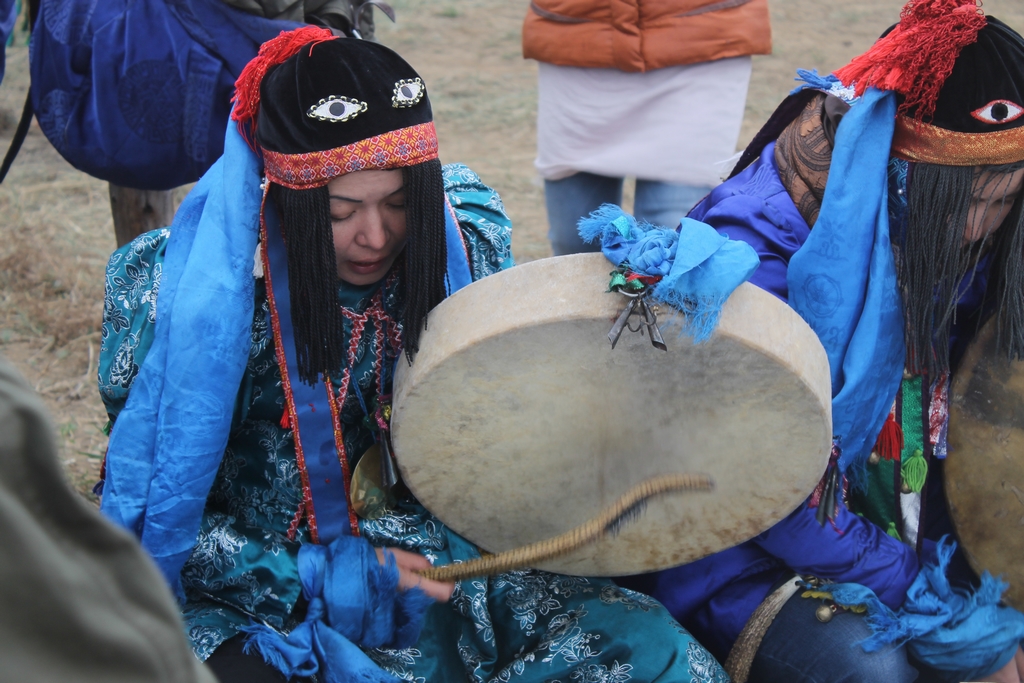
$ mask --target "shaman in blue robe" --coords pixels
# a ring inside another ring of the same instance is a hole
[[[624,584],[656,597],[718,657],[724,660],[755,610],[777,586],[794,573],[842,583],[857,584],[870,588],[884,605],[894,610],[901,607],[922,566],[934,557],[936,540],[952,531],[941,490],[941,462],[930,468],[926,490],[928,517],[920,519],[920,549],[889,534],[885,528],[850,510],[840,495],[834,520],[823,525],[816,519],[816,509],[804,504],[780,522],[748,542],[681,567],[623,580]],[[812,231],[780,179],[774,143],[769,143],[749,166],[711,192],[688,216],[712,225],[724,236],[751,244],[761,260],[750,282],[786,301],[790,295],[787,277],[791,259],[808,239]],[[989,263],[983,257],[960,289],[957,318],[961,323],[953,327],[951,337],[954,358],[961,353],[982,306]],[[905,162],[890,161],[889,221],[897,223],[907,203],[899,189],[906,179]],[[965,564],[951,568],[962,581],[971,578]]]

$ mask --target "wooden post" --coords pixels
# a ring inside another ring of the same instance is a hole
[[[173,200],[173,191],[156,191],[138,190],[109,183],[109,192],[116,240],[119,247],[129,242],[138,235],[153,229],[169,226],[173,219],[175,208]]]

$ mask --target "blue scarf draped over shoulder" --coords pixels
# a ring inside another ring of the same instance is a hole
[[[833,430],[841,448],[840,468],[855,484],[893,402],[901,380],[905,354],[902,309],[889,233],[887,206],[887,171],[896,110],[895,94],[869,89],[851,108],[838,129],[829,176],[840,181],[827,183],[819,217],[804,245],[791,258],[788,271],[789,304],[805,319],[823,344],[831,366]]]
[[[172,224],[159,295],[154,340],[111,434],[101,510],[110,518],[136,534],[180,597],[179,572],[192,551],[207,497],[226,448],[234,405],[247,361],[254,302],[253,256],[258,238],[261,197],[259,160],[232,123],[227,129],[224,154],[197,183],[179,209]]]

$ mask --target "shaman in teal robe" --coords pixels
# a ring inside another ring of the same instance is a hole
[[[369,650],[369,657],[403,681],[540,681],[585,682],[668,681],[721,682],[729,680],[717,662],[654,599],[618,587],[610,581],[524,570],[458,583],[451,601],[431,607],[418,643],[404,650]],[[269,305],[262,281],[257,282],[248,365],[238,394],[228,444],[207,503],[194,549],[181,574],[187,632],[197,656],[204,661],[219,645],[256,621],[286,633],[298,623],[301,588],[297,568],[297,549],[312,539],[301,511],[303,484],[290,429],[282,425],[284,395],[270,327]],[[108,265],[99,379],[102,396],[112,420],[116,420],[152,341],[163,258],[170,231],[149,232],[114,253]],[[347,309],[344,345],[350,344],[354,321],[363,321],[351,386],[340,414],[345,448],[353,463],[375,441],[367,417],[379,395],[391,393],[390,370],[400,350],[387,343],[389,322],[367,314],[377,304],[391,321],[399,320],[398,276],[393,274],[378,284],[358,287],[339,281],[338,302]],[[474,280],[512,266],[511,227],[498,195],[463,165],[444,167],[445,188],[469,252],[470,267]],[[378,520],[360,520],[359,531],[372,545],[399,547],[423,554],[434,563],[447,564],[480,556],[477,548],[450,530],[409,497]]]

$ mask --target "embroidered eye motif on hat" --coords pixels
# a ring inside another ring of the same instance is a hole
[[[410,107],[420,102],[424,96],[425,90],[424,84],[420,78],[414,79],[405,79],[398,81],[395,85],[392,103],[394,108],[403,108]]]
[[[367,109],[367,103],[342,96],[331,96],[320,100],[308,110],[307,116],[321,121],[340,122],[350,120]]]
[[[1024,114],[1024,107],[1007,100],[1002,99],[995,100],[976,110],[970,113],[973,117],[983,122],[991,124],[1004,124],[1015,120]]]

